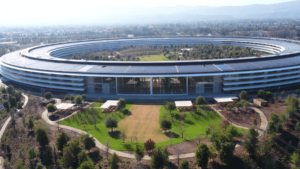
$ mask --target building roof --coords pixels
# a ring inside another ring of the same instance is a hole
[[[175,101],[176,108],[177,107],[187,107],[192,106],[192,102],[190,101]]]
[[[230,97],[226,98],[214,98],[214,100],[215,100],[219,103],[229,102],[233,102],[235,100],[239,98],[237,97]]]
[[[120,100],[108,100],[99,108],[105,109],[111,106],[117,106],[117,105],[119,101]]]
[[[74,106],[76,104],[68,103],[61,103],[55,107],[59,110],[66,110]]]

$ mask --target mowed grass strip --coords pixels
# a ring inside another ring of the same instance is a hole
[[[169,59],[165,56],[162,54],[158,54],[160,55],[149,55],[141,56],[139,57],[140,61],[173,61],[173,59]]]
[[[166,135],[162,134],[159,123],[160,111],[161,106],[159,105],[132,105],[130,109],[131,115],[125,117],[125,119],[121,120],[119,123],[119,129],[120,131],[124,130],[127,135],[127,139],[125,140],[130,141],[132,137],[133,138],[137,137],[137,141],[140,142],[145,142],[150,139],[154,140],[155,142],[159,142],[168,141],[169,139]]]

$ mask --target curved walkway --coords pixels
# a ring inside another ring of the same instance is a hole
[[[2,127],[0,131],[0,141],[1,139],[1,138],[7,126],[11,120],[11,117],[9,117],[6,121]],[[25,98],[25,99],[24,103],[22,107],[23,108],[27,105],[28,101],[28,97],[24,94],[21,95]],[[2,169],[2,164],[3,166],[2,161],[3,163],[3,158],[1,156],[0,161],[0,169]],[[19,111],[21,110],[16,110]]]
[[[120,151],[112,150],[114,149],[109,149],[109,154],[116,153],[118,156],[126,158],[135,159],[134,154],[131,154]],[[58,126],[57,122],[53,121],[51,121],[48,117],[48,112],[46,109],[42,114],[42,119],[47,123],[53,126]],[[59,125],[60,128],[62,128],[70,130],[76,132],[80,134],[82,133],[86,134],[87,132],[68,126],[63,125]],[[96,146],[97,147],[105,152],[106,146],[101,143],[96,139],[95,138]],[[195,157],[195,153],[189,153],[185,154],[182,154],[180,157],[181,159]],[[260,111],[257,111],[260,115],[261,118],[265,118],[265,120],[262,120],[262,122],[266,120],[266,124],[267,122],[265,115]],[[177,159],[178,158],[174,155],[170,155],[169,158],[171,160]],[[151,158],[151,157],[146,155],[143,159],[144,160],[150,160]],[[56,101],[57,101],[55,105],[59,104],[60,103],[60,99],[56,99]],[[216,111],[222,118],[226,118],[224,116],[219,113],[221,112]],[[247,128],[233,124],[234,125],[242,128],[247,129],[249,128]],[[261,127],[263,126],[262,124]],[[263,133],[262,131],[261,133]]]

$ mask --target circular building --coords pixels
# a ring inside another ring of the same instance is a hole
[[[1,67],[0,72],[6,79],[15,84],[22,86],[26,89],[35,90],[50,90],[59,93],[67,93],[80,94],[84,93],[90,98],[114,99],[123,98],[132,100],[147,99],[169,100],[186,99],[193,99],[197,96],[201,95],[205,97],[217,97],[236,94],[242,90],[253,91],[264,89],[267,90],[277,90],[298,85],[300,81],[300,42],[291,40],[235,37],[173,37],[171,38],[146,38],[124,39],[95,40],[60,43],[43,45],[30,48],[20,51],[9,53],[1,57]],[[198,44],[229,45],[247,47],[260,51],[271,53],[271,55],[232,59],[199,60],[179,61],[157,61],[153,62],[133,61],[97,61],[75,60],[63,59],[62,57],[76,53],[91,50],[100,50],[121,48],[132,45],[135,46],[160,46],[181,45],[183,44],[191,45]]]

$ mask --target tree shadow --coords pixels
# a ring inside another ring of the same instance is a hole
[[[50,117],[49,115],[49,119],[52,121],[55,121],[59,119],[61,117],[57,115],[51,115]]]
[[[123,147],[128,150],[131,151],[133,151],[134,150],[132,146],[132,144],[126,143],[122,145],[124,146]]]
[[[169,168],[167,169],[178,169],[178,165],[177,167],[174,163],[171,162],[169,162],[165,165]]]
[[[35,136],[35,135],[34,131],[29,131],[27,135],[27,137],[31,137],[34,138]]]
[[[101,155],[100,157],[100,151],[97,149],[96,149],[92,152],[88,153],[88,155],[93,162],[96,163],[100,162],[103,158],[102,157]]]
[[[120,139],[120,131],[112,131],[114,132],[109,132],[110,137],[117,139]]]
[[[181,137],[177,134],[173,132],[168,132],[163,134],[167,135],[166,136],[170,138],[170,137],[174,138],[178,138]]]

